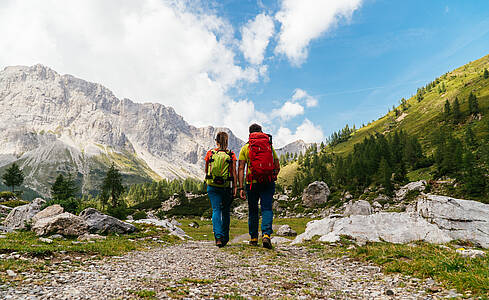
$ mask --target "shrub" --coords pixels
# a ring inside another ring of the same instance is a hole
[[[15,198],[15,194],[9,191],[4,191],[0,192],[0,198],[1,198],[7,201],[10,200],[14,199]]]
[[[141,210],[136,212],[133,215],[133,219],[135,220],[146,219],[147,217],[147,213],[144,211]]]
[[[2,202],[0,204],[13,208],[18,207],[16,206],[21,206],[29,203],[29,202],[21,200],[12,200],[8,201]]]
[[[78,210],[81,203],[80,200],[70,197],[72,198],[64,199],[54,199],[47,201],[47,202],[43,207],[43,208],[56,204],[58,204],[63,207],[64,210],[71,213],[76,214],[78,213]]]
[[[132,210],[123,205],[115,207],[109,207],[106,212],[108,215],[112,216],[121,220],[125,220],[127,217],[127,216],[131,214]]]

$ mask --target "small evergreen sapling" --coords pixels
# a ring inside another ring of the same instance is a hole
[[[7,187],[11,187],[11,191],[14,192],[15,185],[16,186],[21,186],[24,180],[24,176],[22,171],[20,169],[16,163],[13,163],[6,171],[3,175],[2,178],[4,183]]]

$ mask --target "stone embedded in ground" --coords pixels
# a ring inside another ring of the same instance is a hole
[[[475,258],[481,258],[486,256],[486,254],[485,252],[481,250],[471,249],[457,249],[456,252],[457,253],[464,257]]]
[[[335,242],[339,241],[341,235],[347,235],[352,237],[357,243],[362,244],[368,241],[378,242],[385,241],[395,243],[408,243],[412,241],[424,241],[432,243],[448,243],[451,239],[447,234],[436,226],[428,222],[420,216],[416,214],[382,212],[366,216],[364,215],[353,215],[349,217],[336,219],[328,218],[309,222],[305,232],[296,237],[293,244],[299,243],[305,240],[309,240],[316,236],[320,236],[320,241],[329,242]]]
[[[350,201],[347,205],[345,209],[344,215],[346,216],[357,215],[369,215],[373,213],[373,209],[369,202],[364,200],[358,200],[354,202]]]
[[[103,234],[112,233],[131,233],[137,230],[134,225],[121,221],[116,218],[104,214],[93,208],[87,208],[80,213],[80,217],[84,219],[88,225],[89,232],[94,233],[99,233]]]
[[[11,207],[3,205],[0,205],[0,213],[1,215],[5,215],[9,213],[12,209]]]
[[[88,231],[88,226],[84,219],[80,217],[67,212],[50,217],[39,219],[32,227],[32,230],[39,236],[53,234],[59,234],[67,236],[78,236],[83,234]]]
[[[271,240],[272,244],[284,244],[289,243],[293,240],[288,239],[284,237],[276,236],[272,236]]]
[[[327,201],[330,194],[330,190],[326,183],[319,181],[315,181],[310,184],[304,189],[302,197],[302,203],[304,206],[312,208],[322,204]]]
[[[144,224],[148,224],[165,228],[165,229],[169,230],[170,234],[177,236],[182,239],[186,238],[190,238],[182,229],[176,226],[167,220],[147,219],[142,219],[134,221],[134,223]]]
[[[6,272],[9,277],[15,277],[18,275],[12,270],[7,270]]]
[[[195,222],[191,222],[188,226],[194,228],[199,228],[200,227],[198,223],[194,221]]]
[[[483,248],[489,248],[489,204],[485,204],[477,201],[457,199],[449,197],[427,194],[418,200],[416,206],[416,211],[430,222],[442,229],[454,240],[460,240],[469,241]]]
[[[55,234],[48,237],[51,239],[66,239],[62,236],[64,235],[59,234]]]
[[[39,238],[39,242],[40,241],[44,243],[50,244],[53,243],[53,240],[48,238],[44,238],[43,237]]]
[[[39,220],[43,218],[50,217],[63,213],[64,211],[63,207],[57,204],[56,204],[48,207],[47,207],[41,211],[34,215],[34,216],[32,219],[32,224],[34,224]]]
[[[84,233],[86,234],[80,235],[77,239],[80,241],[85,241],[96,240],[100,240],[107,239],[105,238],[107,237],[96,234]]]
[[[39,212],[43,204],[45,204],[45,200],[39,198],[35,198],[31,203],[16,207],[12,209],[4,221],[3,224],[7,227],[15,230],[20,229],[25,229],[27,224],[31,222],[32,217]]]
[[[292,229],[289,225],[284,225],[280,226],[276,233],[277,235],[282,236],[296,236],[297,234],[297,232]]]

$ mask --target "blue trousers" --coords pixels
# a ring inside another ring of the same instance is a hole
[[[230,207],[232,200],[232,194],[230,188],[222,188],[218,187],[208,186],[207,188],[208,196],[210,200],[212,208],[212,217],[213,229],[214,235],[216,239],[221,239],[225,242],[229,241],[230,214]]]
[[[273,196],[275,192],[275,183],[273,182],[261,184],[257,183],[252,184],[251,189],[249,183],[246,187],[247,198],[248,200],[249,214],[248,218],[249,232],[251,238],[258,238],[259,213],[258,204],[260,199],[260,204],[262,219],[261,228],[262,234],[266,234],[271,235],[273,232],[272,226],[273,222],[273,213],[272,209],[273,201]]]

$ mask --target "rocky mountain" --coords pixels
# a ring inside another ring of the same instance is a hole
[[[69,75],[61,75],[47,67],[40,65],[29,67],[22,66],[6,67],[0,74],[0,172],[12,163],[17,162],[23,170],[26,177],[25,185],[43,195],[48,195],[50,186],[59,172],[73,174],[80,183],[84,192],[90,192],[95,190],[108,167],[112,162],[121,170],[127,183],[141,182],[152,179],[172,178],[203,177],[203,157],[208,149],[214,146],[214,137],[218,131],[223,130],[230,134],[229,148],[238,151],[243,142],[228,129],[211,127],[197,128],[189,124],[170,107],[152,103],[136,103],[128,99],[118,99],[111,91],[99,84],[85,81]]]
[[[313,144],[309,143],[306,143],[302,140],[297,140],[282,147],[278,149],[276,149],[277,155],[279,156],[286,153],[293,154],[298,153],[296,154],[303,153]]]

